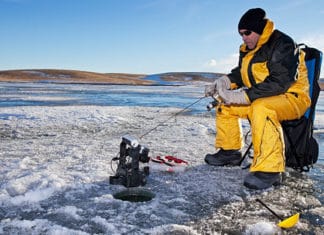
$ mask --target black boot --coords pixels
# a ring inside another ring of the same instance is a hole
[[[245,177],[244,182],[244,186],[245,186],[251,189],[256,189],[256,190],[269,188],[274,185],[275,186],[280,185],[282,181],[281,173],[277,172],[271,173],[273,172],[251,172]]]
[[[240,151],[236,150],[224,150],[222,149],[217,152],[218,153],[212,154],[207,154],[205,157],[205,162],[208,164],[216,166],[236,166],[240,164],[241,158],[242,156]]]

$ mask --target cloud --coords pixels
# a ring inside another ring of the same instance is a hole
[[[324,54],[324,34],[322,33],[314,33],[310,35],[308,35],[304,37],[297,41],[305,43],[307,46],[316,48],[323,52]],[[321,73],[320,77],[322,78],[324,73],[324,63],[322,60]]]
[[[212,59],[206,63],[206,66],[209,67],[216,67],[217,65],[217,63],[215,59]]]
[[[205,68],[211,69],[216,72],[223,73],[228,73],[237,65],[239,57],[238,53],[234,53],[236,54],[227,55],[229,56],[222,58],[218,60],[213,58],[206,62],[204,65]]]
[[[323,51],[324,51],[324,34],[318,34],[314,33],[314,34],[306,36],[300,39],[299,41],[302,42],[311,47],[314,47],[319,49]]]

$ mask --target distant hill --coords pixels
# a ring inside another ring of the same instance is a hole
[[[99,73],[83,71],[71,70],[38,69],[34,69],[32,70],[14,70],[0,71],[0,82],[37,82],[60,83],[73,83],[118,84],[141,85],[167,85],[180,84],[198,81],[211,81],[220,76],[222,74],[214,73],[203,73],[187,72],[167,73],[147,75],[145,74],[136,74],[114,73]]]
[[[319,82],[321,90],[324,91],[324,78],[320,78]]]
[[[100,73],[84,71],[72,70],[41,69],[40,69],[12,70],[0,71],[0,82],[31,82],[54,83],[80,83],[103,84],[139,85],[180,85],[195,82],[210,82],[223,75],[224,74],[218,73],[196,72],[173,72],[157,74],[137,74],[115,73]],[[321,90],[324,90],[324,79],[320,79]]]
[[[82,71],[72,70],[64,70],[42,69],[36,69],[34,70],[14,70],[0,71],[0,81],[5,82],[40,82],[63,83],[97,83],[120,84],[145,85],[151,84],[151,82],[143,79],[146,75],[138,74],[109,73],[99,73]]]

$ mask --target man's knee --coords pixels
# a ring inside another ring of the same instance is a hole
[[[266,115],[270,112],[274,111],[268,107],[267,108],[266,102],[270,102],[265,99],[261,98],[263,99],[258,99],[252,102],[250,106],[249,118],[250,120],[254,119],[255,115],[259,116]]]

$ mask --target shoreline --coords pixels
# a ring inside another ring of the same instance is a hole
[[[84,84],[107,85],[144,85],[148,86],[161,85],[182,85],[191,84],[197,82],[209,82],[213,81],[212,78],[208,78],[205,76],[201,76],[198,74],[206,74],[206,72],[169,72],[161,74],[152,75],[140,74],[110,73],[99,73],[83,71],[66,70],[42,69],[34,70],[16,70],[0,71],[0,82],[26,83],[30,82],[39,83],[64,84]],[[322,92],[324,89],[324,78],[319,80],[319,84]],[[210,73],[216,77],[222,75],[218,73]],[[159,81],[153,80],[155,76],[160,76]]]

